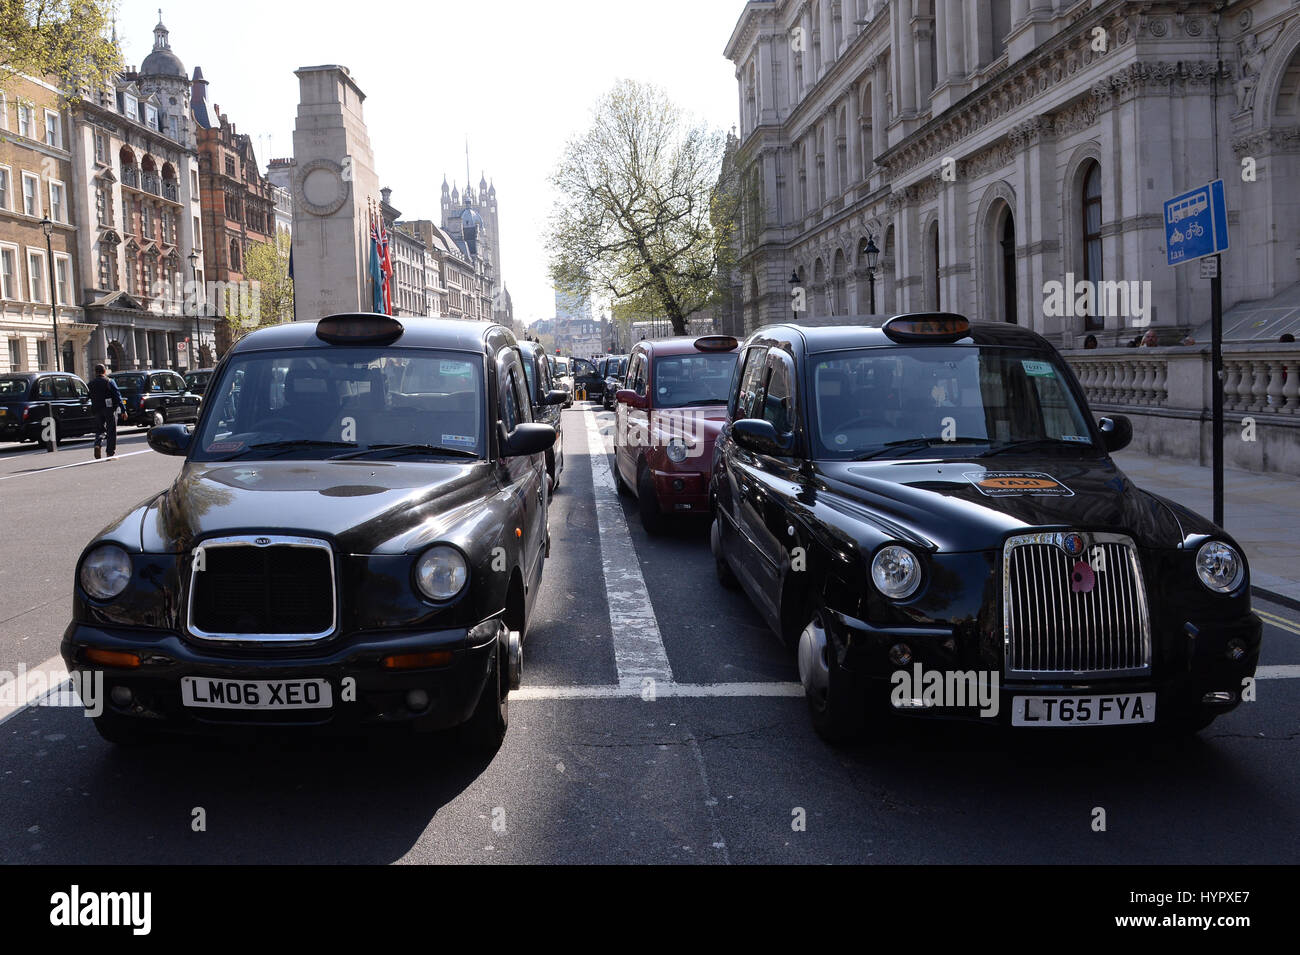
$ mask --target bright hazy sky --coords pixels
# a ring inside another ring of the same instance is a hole
[[[393,188],[392,202],[405,218],[439,219],[442,176],[464,188],[466,141],[468,137],[473,186],[484,172],[497,188],[502,232],[502,268],[517,318],[528,322],[554,314],[553,288],[548,277],[544,227],[554,199],[547,181],[566,140],[586,127],[594,100],[621,77],[655,82],[692,115],[724,131],[736,124],[738,97],[733,65],[721,54],[743,8],[742,0],[548,0],[476,0],[465,2],[397,0],[373,4],[228,1],[220,4],[170,4],[161,10],[172,47],[191,75],[198,64],[208,82],[209,103],[219,105],[239,131],[250,134],[263,172],[270,158],[291,155],[298,91],[294,68],[335,62],[347,66],[366,96],[364,112],[381,186]],[[158,11],[156,1],[122,0],[117,29],[127,65],[138,66],[151,48]]]

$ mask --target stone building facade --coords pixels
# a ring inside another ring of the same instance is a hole
[[[193,368],[189,353],[178,346],[195,335],[211,354],[213,322],[209,317],[187,315],[186,283],[192,280],[189,253],[201,246],[199,188],[194,129],[190,109],[190,82],[181,61],[171,49],[167,28],[160,21],[154,29],[154,47],[138,68],[122,72],[109,89],[84,90],[73,112],[71,139],[73,208],[77,210],[77,291],[87,323],[93,326],[78,360],[78,368],[103,361],[113,369],[156,367]],[[196,277],[202,283],[204,270],[200,263]]]
[[[399,211],[391,205],[391,188],[382,188],[381,193],[382,200],[380,207],[390,238],[390,254],[393,270],[393,315],[398,316],[430,316],[432,303],[426,285],[428,270],[428,249],[424,241],[412,232],[398,226]]]
[[[236,285],[236,293],[218,292],[220,309],[231,313],[215,316],[216,355],[223,355],[234,339],[231,321],[255,325],[261,315],[243,316],[237,311],[254,297],[239,294],[238,285],[246,281],[245,258],[253,245],[273,242],[277,230],[276,187],[261,173],[250,135],[241,133],[215,103],[208,107],[207,82],[197,66],[192,79],[193,114],[195,121],[204,244],[202,258],[209,281]]]
[[[938,308],[1031,326],[1061,345],[1075,346],[1091,331],[1106,345],[1132,337],[1135,314],[1110,314],[1099,302],[1056,316],[1044,308],[1050,283],[1149,283],[1149,320],[1165,342],[1209,319],[1208,284],[1193,265],[1170,269],[1166,263],[1162,201],[1219,177],[1225,181],[1232,248],[1224,257],[1224,307],[1278,296],[1300,280],[1300,6],[1290,0],[1128,3],[1111,0],[756,0],[746,3],[724,53],[737,67],[740,123],[735,162],[745,201],[736,275],[745,330],[791,317],[795,291],[813,316],[864,314],[885,313]],[[878,269],[869,274],[864,251],[870,239],[879,250]]]
[[[85,349],[95,328],[85,323],[79,290],[73,160],[70,149],[71,121],[55,87],[42,80],[15,75],[0,93],[0,372],[55,369],[54,308],[58,312],[60,368],[85,376],[87,369]],[[41,219],[47,215],[53,225],[49,245],[53,249],[55,305],[51,305],[49,250]]]

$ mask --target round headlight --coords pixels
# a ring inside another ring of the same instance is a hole
[[[103,544],[89,553],[82,562],[79,574],[79,579],[82,589],[93,598],[101,600],[111,599],[119,595],[126,587],[131,577],[132,571],[130,558],[126,551],[114,544]]]
[[[877,589],[886,597],[896,600],[905,599],[915,593],[921,582],[921,571],[919,558],[905,546],[889,545],[878,551],[872,562],[871,569],[872,580]]]
[[[468,569],[465,559],[458,549],[444,545],[437,545],[425,551],[417,561],[415,577],[418,588],[426,596],[435,600],[449,600],[463,589],[468,578]]]
[[[1239,587],[1245,575],[1245,567],[1243,559],[1236,549],[1222,541],[1209,541],[1201,545],[1196,556],[1196,571],[1201,581],[1208,589],[1220,593],[1231,593]]]
[[[666,445],[666,453],[669,460],[675,463],[679,463],[685,460],[687,456],[687,445],[680,439],[673,439]]]

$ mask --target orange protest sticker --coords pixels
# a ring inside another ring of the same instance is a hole
[[[992,497],[1023,495],[1072,496],[1073,491],[1049,475],[1041,472],[1004,472],[982,471],[980,472],[968,472],[964,475],[982,494]]]

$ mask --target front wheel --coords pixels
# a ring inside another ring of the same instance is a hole
[[[465,750],[490,755],[497,751],[504,740],[508,726],[508,694],[501,651],[499,647],[493,657],[492,672],[486,682],[474,711],[469,720],[458,728],[459,743]]]
[[[151,427],[162,427],[165,423],[165,418],[163,414],[157,410],[152,413],[151,423]]]
[[[866,726],[866,695],[855,674],[842,667],[837,660],[834,648],[829,641],[822,612],[816,609],[799,637],[798,666],[814,730],[827,742],[838,744],[850,742],[861,736]]]
[[[661,512],[650,471],[648,467],[642,469],[639,475],[637,485],[638,507],[641,521],[643,528],[648,534],[657,535],[663,531],[666,518]]]
[[[721,517],[715,517],[712,524],[710,534],[711,549],[715,560],[715,570],[719,582],[725,589],[734,590],[738,588],[739,582],[727,561],[724,553],[721,532]]]

